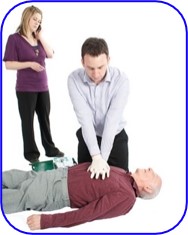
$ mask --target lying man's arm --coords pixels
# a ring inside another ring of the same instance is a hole
[[[79,209],[63,213],[49,214],[36,215],[32,215],[28,218],[27,223],[31,230],[43,229],[55,227],[69,227],[77,225],[95,220],[100,219],[110,218],[118,216],[123,215],[129,212],[133,206],[135,202],[136,198],[129,195],[125,195],[127,192],[113,192],[115,193],[108,194],[99,199],[94,201]]]

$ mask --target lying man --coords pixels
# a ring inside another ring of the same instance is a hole
[[[63,213],[51,214],[37,214],[32,215],[27,218],[27,223],[30,229],[33,230],[44,229],[52,227],[69,227],[95,220],[100,219],[110,218],[126,214],[130,211],[138,197],[145,199],[149,199],[153,198],[159,193],[162,182],[161,178],[150,168],[146,169],[138,169],[133,173],[127,172],[123,169],[111,166],[111,176],[102,181],[102,178],[92,180],[90,172],[87,171],[90,163],[83,163],[67,168],[62,168],[41,172],[13,170],[3,172],[3,207],[5,213],[13,213],[28,210],[47,211],[59,209],[65,207],[78,208],[78,209]]]

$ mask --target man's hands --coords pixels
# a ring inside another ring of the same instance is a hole
[[[102,179],[104,180],[106,176],[106,174],[108,178],[110,174],[110,168],[108,164],[102,157],[99,153],[98,155],[93,156],[92,158],[92,162],[91,164],[87,170],[91,172],[91,178],[95,178],[98,179],[100,174],[101,176],[102,174]]]
[[[41,222],[41,215],[34,214],[30,216],[27,218],[27,223],[30,229],[33,230],[37,230],[41,229],[40,220]]]

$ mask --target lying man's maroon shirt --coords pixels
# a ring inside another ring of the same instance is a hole
[[[138,195],[138,188],[131,174],[119,168],[111,166],[110,177],[104,180],[100,179],[90,179],[91,172],[87,172],[87,168],[89,167],[90,163],[83,163],[69,168],[68,173],[68,188],[70,200],[71,208],[78,208],[78,209],[63,213],[51,214],[41,214],[41,229],[52,227],[69,227],[95,220],[100,219],[110,218],[126,214],[130,211],[134,204]]]

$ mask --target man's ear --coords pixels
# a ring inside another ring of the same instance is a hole
[[[84,61],[85,60],[81,59],[81,63],[84,68]]]
[[[149,185],[146,186],[145,187],[144,185],[143,190],[149,194],[151,194],[153,192],[153,188]]]

